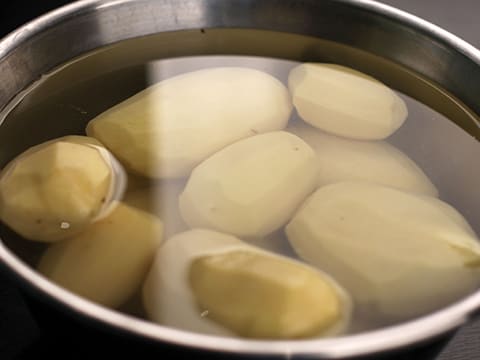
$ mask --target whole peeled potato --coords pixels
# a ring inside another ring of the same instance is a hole
[[[315,127],[333,134],[355,139],[368,140],[384,139],[397,130],[404,122],[408,113],[405,103],[398,95],[386,86],[370,76],[346,67],[332,64],[306,63],[293,68],[289,74],[288,85],[293,98],[293,103],[298,113],[303,120]]]
[[[150,319],[164,325],[202,333],[228,336],[237,335],[253,338],[284,339],[329,336],[343,333],[349,325],[352,306],[350,297],[336,281],[328,275],[296,260],[269,252],[248,244],[233,236],[211,230],[195,229],[174,235],[158,251],[143,287],[143,298],[146,310]]]
[[[71,136],[53,140],[30,148],[9,163],[0,173],[0,219],[16,232],[27,239],[49,242],[59,241],[75,235],[82,231],[93,221],[106,214],[112,201],[123,194],[125,175],[121,166],[108,151],[94,139],[80,136]]]
[[[447,305],[477,288],[480,283],[480,244],[472,229],[455,209],[437,198],[414,194],[378,184],[357,182],[343,182],[322,187],[309,197],[287,226],[286,233],[291,244],[300,257],[330,274],[347,288],[359,309],[372,309],[372,316],[391,321],[419,316]]]
[[[89,226],[84,232],[72,238],[50,246],[43,255],[38,266],[38,270],[52,281],[76,294],[103,305],[116,308],[126,302],[138,289],[144,279],[163,236],[163,224],[159,218],[148,213],[126,205],[119,202],[116,207],[108,216]]]
[[[317,172],[314,152],[306,143],[296,136],[286,132],[280,131],[255,136],[236,142],[211,156],[194,169],[179,200],[180,212],[186,223],[193,228],[197,227],[213,229],[243,237],[256,238],[269,234],[284,225],[293,214],[299,204],[314,190]]]
[[[193,168],[210,155],[237,140],[261,133],[283,129],[286,125],[292,109],[290,97],[286,88],[280,81],[268,74],[254,69],[235,67],[224,67],[200,70],[170,78],[150,87],[94,118],[87,126],[87,134],[98,139],[117,156],[130,171],[144,176],[156,178],[179,178],[188,176]]]
[[[326,133],[303,122],[298,121],[289,125],[287,130],[298,136],[313,148],[316,153],[318,168],[318,187],[337,182],[362,180],[387,185],[400,189],[431,196],[438,196],[438,190],[428,177],[416,163],[400,150],[386,142],[381,140],[371,141],[363,141],[347,139]]]

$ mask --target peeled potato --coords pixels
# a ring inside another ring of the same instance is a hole
[[[87,136],[73,135],[69,135],[52,141],[63,141],[73,143],[89,145],[104,147],[103,146],[97,139]]]
[[[280,131],[255,136],[237,142],[216,153],[194,169],[180,198],[180,211],[186,223],[192,228],[197,227],[209,228],[243,237],[259,237],[267,235],[284,225],[307,195],[314,190],[316,173],[315,155],[312,149],[299,138],[289,133]]]
[[[480,265],[480,245],[473,231],[454,208],[436,198],[418,195],[384,186],[370,183],[343,182],[325,186],[316,191],[305,203],[286,227],[286,235],[300,257],[329,273],[345,286],[352,296],[357,306],[374,310],[372,314],[385,319],[396,320],[422,315],[447,305],[477,288],[480,283],[479,269]]]
[[[407,108],[403,100],[390,89],[375,79],[367,75],[346,67],[330,64],[308,63],[297,66],[291,70],[288,80],[288,86],[293,98],[293,103],[300,117],[305,121],[313,126],[330,133],[354,139],[369,140],[383,139],[389,136],[402,125],[408,114]]]
[[[164,225],[164,237],[168,238],[175,234],[189,229],[180,215],[178,202],[179,196],[185,186],[185,181],[181,180],[170,180],[168,181],[163,181],[154,185],[146,186],[126,192],[123,201],[127,204],[148,212],[157,216],[161,219]]]
[[[200,70],[170,78],[152,86],[101,114],[90,122],[87,127],[87,134],[98,139],[117,156],[130,171],[153,178],[176,178],[188,176],[191,170],[204,159],[229,144],[240,139],[260,133],[282,129],[286,126],[292,107],[287,89],[280,81],[266,73],[254,69],[235,67],[226,67]]]
[[[17,233],[28,239],[49,242],[53,242],[65,239],[81,232],[93,221],[106,214],[111,203],[123,193],[125,176],[121,166],[106,149],[99,145],[94,139],[78,136],[69,136],[44,143],[29,149],[9,163],[0,175],[0,218]]]
[[[287,130],[298,136],[313,148],[316,152],[318,168],[318,187],[337,182],[361,180],[378,183],[413,192],[433,196],[438,196],[438,191],[435,186],[420,168],[407,155],[385,141],[362,141],[346,139],[325,133],[302,122],[296,122],[289,126]]]
[[[158,247],[162,240],[163,225],[161,221],[155,216],[129,206],[119,203],[109,216],[91,225],[83,232],[75,237],[53,245],[46,250],[38,266],[38,270],[52,281],[73,292],[90,300],[109,307],[118,307],[128,300],[138,289],[144,280]]]
[[[344,331],[350,319],[351,299],[331,277],[306,265],[289,258],[273,254],[247,244],[232,236],[213,231],[197,229],[178,234],[167,241],[159,250],[144,286],[143,295],[146,310],[151,319],[161,324],[187,330],[226,336],[235,334],[255,338],[294,338],[333,335]]]

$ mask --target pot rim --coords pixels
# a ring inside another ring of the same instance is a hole
[[[21,282],[22,286],[46,296],[51,300],[78,315],[128,333],[154,340],[172,344],[206,350],[262,355],[279,355],[287,357],[294,355],[305,355],[329,358],[346,358],[393,350],[437,337],[460,326],[471,318],[480,309],[480,290],[441,310],[405,323],[363,333],[332,338],[320,339],[280,341],[248,340],[205,335],[169,328],[111,310],[95,304],[76,295],[52,283],[28,266],[9,250],[0,239],[0,263]],[[80,13],[131,2],[136,0],[80,0],[43,15],[12,32],[0,41],[0,61],[20,44],[39,33],[60,23]],[[393,7],[370,0],[336,0],[342,3],[376,13],[428,34],[460,52],[480,66],[480,50],[447,31],[418,17]]]

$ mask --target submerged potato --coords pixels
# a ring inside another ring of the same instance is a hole
[[[141,285],[147,273],[158,247],[162,240],[163,225],[157,217],[124,204],[119,203],[109,216],[91,225],[78,236],[53,245],[46,250],[38,266],[38,270],[52,281],[69,290],[92,301],[114,308],[121,305],[130,298]]]
[[[168,238],[173,235],[188,229],[180,214],[178,202],[179,196],[185,186],[185,180],[170,180],[163,181],[153,185],[149,185],[126,191],[123,201],[127,204],[148,212],[157,216],[161,219],[164,225],[164,237]]]
[[[478,268],[480,267],[480,246],[474,233],[462,216],[452,207],[436,198],[418,195],[384,186],[368,183],[343,182],[325,186],[316,191],[304,204],[285,229],[288,238],[298,255],[310,263],[328,272],[344,285],[351,294],[357,306],[373,309],[375,314],[382,318],[396,320],[421,315],[447,305],[476,288],[480,283]]]
[[[108,151],[99,145],[94,139],[78,136],[69,136],[44,143],[29,149],[9,163],[0,175],[0,218],[17,233],[28,239],[49,242],[66,239],[80,232],[94,220],[106,213],[113,199],[120,197],[124,189],[124,174],[122,168]]]
[[[370,140],[383,139],[389,136],[401,126],[407,117],[408,112],[404,101],[390,89],[375,79],[367,75],[346,67],[330,64],[308,63],[297,66],[291,70],[288,80],[288,86],[293,98],[293,103],[298,113],[302,119],[313,126],[333,134],[355,139]]]
[[[329,276],[306,265],[288,258],[271,253],[249,245],[232,236],[208,230],[197,229],[179,234],[171,238],[159,250],[144,286],[143,296],[146,310],[151,319],[165,325],[187,330],[220,335],[238,335],[255,338],[293,338],[332,335],[344,330],[350,318],[351,304],[349,297]]]
[[[420,168],[406,155],[398,149],[384,141],[362,141],[346,139],[325,133],[302,122],[296,122],[288,127],[287,130],[298,136],[313,148],[316,153],[318,168],[318,187],[332,183],[344,181],[367,181],[390,186],[400,189],[432,196],[438,196],[438,191],[435,186]]]
[[[200,70],[170,78],[150,87],[101,114],[88,124],[86,133],[98,139],[117,156],[128,169],[142,175],[157,178],[176,178],[188,176],[191,170],[204,159],[232,142],[260,133],[282,129],[286,126],[292,107],[288,91],[282,83],[270,75],[254,69],[235,67],[225,67]]]
[[[180,211],[186,223],[192,228],[197,227],[209,228],[243,237],[262,237],[283,226],[293,214],[297,207],[314,188],[316,172],[315,154],[311,148],[299,138],[289,133],[280,131],[255,136],[236,142],[213,155],[194,169],[180,198]]]

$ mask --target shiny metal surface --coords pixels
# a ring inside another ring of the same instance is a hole
[[[435,83],[455,96],[472,111],[463,126],[471,128],[479,125],[473,120],[480,115],[480,51],[445,31],[413,16],[369,0],[139,0],[95,1],[87,0],[78,2],[49,14],[24,26],[0,42],[0,72],[2,79],[0,90],[0,108],[4,107],[12,98],[49,71],[71,59],[97,48],[123,40],[161,32],[172,33],[172,40],[161,55],[166,57],[199,54],[248,54],[303,60],[315,58],[317,52],[315,37],[355,47],[397,63]],[[353,357],[396,349],[433,338],[461,325],[480,307],[480,291],[446,309],[405,324],[367,333],[333,339],[271,342],[236,339],[222,339],[170,329],[123,315],[88,302],[52,284],[32,270],[0,243],[0,262],[26,286],[75,313],[130,333],[164,342],[218,351],[252,354],[276,355],[288,357],[302,355],[328,359]],[[272,33],[266,32],[254,37],[248,36],[241,29],[277,31],[276,41],[272,41]],[[407,87],[403,79],[388,79],[388,75],[377,69],[382,80],[394,83],[398,88]],[[305,35],[305,41],[295,42],[290,34]],[[414,87],[410,92],[421,97],[421,91]],[[212,29],[213,37],[203,36]]]

